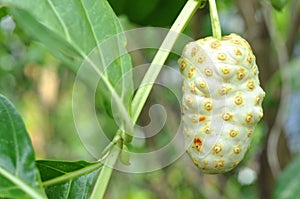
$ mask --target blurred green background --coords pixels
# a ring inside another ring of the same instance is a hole
[[[241,35],[249,41],[257,58],[257,63],[260,69],[260,79],[267,96],[264,102],[264,118],[258,125],[254,134],[252,146],[241,164],[235,169],[227,174],[217,175],[202,175],[186,155],[181,158],[171,165],[158,171],[142,174],[131,174],[115,171],[105,198],[136,199],[160,198],[164,199],[199,198],[229,199],[284,198],[294,198],[295,194],[300,192],[300,178],[299,174],[300,162],[297,156],[300,151],[300,80],[298,76],[300,72],[300,34],[299,30],[300,20],[300,3],[296,0],[285,1],[235,0],[217,1],[223,35],[233,32]],[[6,7],[0,7],[0,92],[9,98],[16,105],[24,120],[31,137],[38,159],[94,160],[93,156],[85,149],[77,135],[72,113],[72,93],[73,85],[76,74],[49,53],[43,45],[35,41],[20,28]],[[153,26],[169,28],[182,8],[186,1],[156,0],[135,1],[131,0],[109,0],[110,4],[119,17],[125,30],[145,26]],[[168,115],[166,123],[160,134],[144,142],[134,142],[129,148],[138,152],[147,151],[159,148],[170,141],[180,119],[180,108],[174,95],[159,86],[155,86],[137,123],[144,126],[150,122],[148,113],[151,106],[158,103],[163,105]],[[211,35],[211,30],[208,7],[197,11],[184,33],[195,39]],[[151,62],[155,51],[150,50],[141,50],[132,53],[133,66]],[[173,55],[168,59],[166,64],[177,70],[176,60],[178,56]],[[112,119],[106,118],[99,112],[99,120],[105,120],[105,126],[115,126]],[[96,105],[101,106],[100,96],[96,95]],[[107,133],[109,137],[113,137],[112,130]],[[287,187],[293,189],[283,194]],[[172,82],[180,86],[180,82]],[[271,3],[276,6],[271,7]]]

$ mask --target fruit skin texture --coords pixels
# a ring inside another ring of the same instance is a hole
[[[194,163],[202,172],[213,174],[226,172],[236,167],[243,158],[250,145],[255,126],[259,120],[263,117],[262,103],[265,93],[260,86],[258,75],[258,69],[255,61],[255,57],[248,42],[238,35],[234,34],[222,37],[221,41],[211,37],[204,38],[187,44],[179,61],[179,68],[183,78],[182,118],[185,141],[187,151]]]

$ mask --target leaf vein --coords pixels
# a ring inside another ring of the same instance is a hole
[[[64,32],[67,39],[67,41],[71,41],[71,38],[68,30],[66,25],[61,17],[53,4],[52,0],[47,0],[47,1],[51,8],[58,20],[63,29]]]

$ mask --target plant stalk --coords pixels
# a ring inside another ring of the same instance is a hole
[[[96,183],[94,187],[94,191],[92,193],[90,197],[90,199],[100,199],[104,198],[104,195],[108,186],[109,182],[110,179],[114,168],[113,168],[118,159],[121,149],[122,148],[116,147],[112,147],[111,151],[110,151],[102,169],[97,179]]]
[[[214,37],[218,39],[219,40],[221,40],[222,36],[220,23],[218,15],[218,13],[215,0],[209,0],[210,15],[212,28],[213,36]]]
[[[101,168],[103,164],[100,162],[91,165],[82,169],[74,171],[75,172],[68,173],[64,175],[51,179],[47,181],[42,182],[43,187],[45,187],[57,184],[68,181],[68,180],[73,179],[77,177],[82,176],[82,175],[90,173],[96,170]]]

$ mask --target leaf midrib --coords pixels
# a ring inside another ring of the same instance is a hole
[[[57,19],[61,25],[68,42],[70,43],[71,39],[69,32],[64,22],[55,8],[52,1],[51,0],[47,0],[48,3],[51,8],[51,9],[56,17],[57,17]]]

